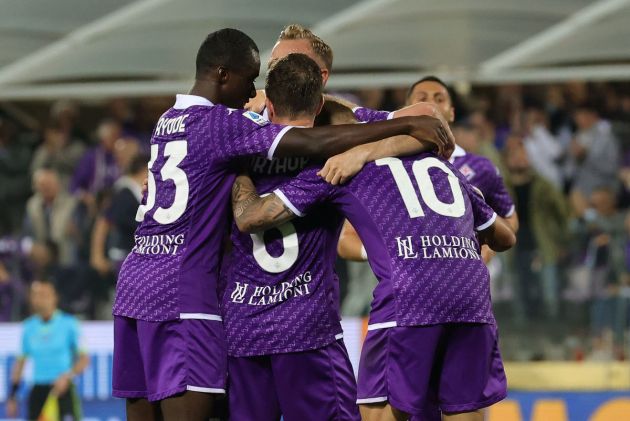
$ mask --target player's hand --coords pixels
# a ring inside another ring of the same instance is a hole
[[[51,391],[54,396],[58,397],[64,394],[69,388],[71,384],[71,378],[69,374],[64,373],[56,380]]]
[[[344,184],[361,170],[367,161],[367,153],[360,148],[355,148],[329,158],[322,169],[316,174],[323,178],[329,183],[333,185]]]
[[[18,414],[18,407],[17,400],[14,398],[9,398],[6,403],[6,416],[9,418],[16,418]]]
[[[90,261],[91,266],[102,276],[104,276],[111,272],[111,263],[105,258],[101,256],[94,256]]]
[[[446,121],[441,116],[437,117],[429,116],[412,117],[413,128],[409,134],[420,141],[425,141],[433,143],[436,145],[439,155],[447,160],[454,150],[455,144],[454,137]]]
[[[264,90],[257,90],[255,97],[250,99],[248,103],[246,103],[244,107],[246,110],[255,112],[260,114],[264,111],[265,105],[266,96]]]

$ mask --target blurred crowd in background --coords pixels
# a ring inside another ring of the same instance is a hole
[[[497,165],[512,195],[520,221],[517,246],[508,253],[500,254],[490,264],[495,311],[501,331],[504,358],[520,360],[622,360],[630,357],[630,84],[607,83],[591,84],[575,83],[558,85],[508,85],[497,87],[459,87],[455,95],[456,121],[453,128],[458,144],[468,151],[488,157]],[[0,321],[20,321],[28,312],[26,292],[31,281],[42,277],[54,281],[60,294],[60,307],[85,319],[109,319],[118,268],[133,245],[135,216],[146,172],[148,145],[153,126],[162,112],[172,105],[171,97],[136,100],[117,99],[102,103],[77,103],[65,100],[50,104],[22,104],[0,110]],[[343,291],[342,313],[346,316],[366,316],[375,280],[367,264],[340,261],[338,265]],[[370,90],[340,93],[368,108],[394,110],[405,104],[406,89]]]

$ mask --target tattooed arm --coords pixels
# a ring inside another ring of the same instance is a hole
[[[281,224],[296,217],[296,216],[274,192],[263,197],[259,196],[251,179],[246,175],[241,175],[236,178],[232,188],[232,204],[234,219],[240,231],[249,233],[265,230]]]

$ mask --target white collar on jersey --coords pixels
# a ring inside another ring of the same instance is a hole
[[[199,105],[204,106],[213,106],[214,104],[206,98],[200,96],[183,94],[176,94],[176,101],[173,108],[178,109],[184,109],[188,108],[192,106],[197,106]]]
[[[453,163],[454,159],[460,157],[462,157],[466,155],[466,151],[463,148],[456,144],[455,147],[455,148],[450,158],[449,157],[449,162]]]

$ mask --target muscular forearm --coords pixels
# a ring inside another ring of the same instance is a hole
[[[365,148],[367,151],[366,158],[366,162],[369,162],[388,157],[395,157],[406,156],[428,151],[437,148],[437,145],[429,142],[419,141],[409,136],[402,136],[402,135],[381,140],[376,142],[360,146],[356,148]]]
[[[293,128],[285,134],[275,153],[276,156],[309,156],[325,158],[344,152],[356,146],[395,136],[411,134],[413,117],[406,117],[397,119],[367,124],[349,124],[333,126],[325,126],[313,128]]]
[[[233,185],[232,192],[232,203],[234,219],[240,231],[245,232],[252,232],[263,231],[283,223],[295,217],[295,214],[274,194],[270,194],[264,197],[259,196],[251,179],[248,176],[242,175],[237,177]]]

